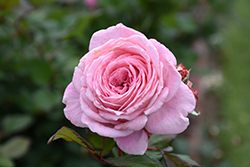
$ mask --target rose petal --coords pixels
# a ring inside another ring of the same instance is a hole
[[[115,26],[109,27],[109,28],[104,30],[100,30],[94,33],[91,38],[89,48],[89,50],[91,50],[100,46],[107,42],[111,39],[126,38],[127,38],[133,35],[145,36],[145,35],[133,29],[127,27],[120,23]]]
[[[93,132],[95,132],[101,136],[113,138],[122,137],[129,135],[134,132],[132,130],[116,129],[110,124],[103,124],[91,119],[86,119],[86,121],[83,117],[82,120],[83,121],[88,125],[89,129]]]
[[[66,106],[64,109],[64,113],[67,119],[71,121],[75,126],[83,127],[87,127],[87,125],[82,122],[81,119],[82,115],[84,115],[83,110],[82,112],[79,100],[79,93],[75,88],[72,82],[67,86],[67,87],[64,94],[63,99],[63,103],[67,105]]]
[[[74,73],[73,76],[73,83],[75,87],[75,88],[79,93],[82,85],[81,84],[81,77],[83,76],[83,72],[82,71],[79,67],[75,67]]]
[[[164,80],[164,87],[168,87],[169,91],[166,101],[166,102],[170,100],[176,93],[179,88],[179,84],[180,85],[182,81],[181,80],[181,76],[173,65],[167,62],[164,65],[164,72],[163,76]]]
[[[148,121],[145,127],[150,133],[161,134],[177,134],[182,132],[186,129],[189,124],[189,120],[186,116],[188,115],[188,112],[192,112],[194,110],[196,101],[195,100],[194,96],[190,89],[183,83],[181,83],[179,88],[176,94],[170,101],[166,103],[156,112],[149,116]]]
[[[147,115],[151,114],[156,111],[160,108],[161,108],[161,107],[166,100],[169,90],[169,88],[165,87],[164,89],[163,77],[163,73],[164,73],[163,69],[164,67],[162,63],[160,63],[160,68],[161,66],[160,72],[161,70],[161,76],[159,78],[159,85],[158,85],[156,90],[152,93],[154,93],[154,95],[151,99],[150,102],[146,108],[144,112]]]
[[[106,120],[113,121],[112,123],[114,124],[118,124],[115,122],[119,119],[124,120],[132,120],[134,119],[143,113],[144,109],[140,109],[140,110],[135,111],[137,112],[129,113],[129,114],[125,112],[122,114],[118,116],[108,112],[100,110],[99,111],[100,116],[106,119]]]
[[[129,135],[125,137],[115,138],[114,139],[116,142],[119,148],[123,151],[129,154],[139,155],[143,155],[146,151],[148,146],[148,137],[147,133],[143,130],[139,130],[141,131],[136,131]]]
[[[144,115],[140,115],[142,116],[139,116],[136,118],[130,121],[127,121],[124,123],[119,124],[114,127],[114,128],[119,129],[127,129],[137,131],[141,130],[145,125],[147,121],[147,117]]]
[[[164,88],[161,92],[159,96],[157,96],[157,100],[155,100],[155,103],[151,105],[150,105],[146,108],[149,108],[145,110],[144,113],[147,115],[154,113],[156,111],[161,108],[161,107],[164,103],[166,100],[169,90],[168,88]]]
[[[82,88],[81,90],[80,101],[79,99],[81,106],[81,110],[82,108],[83,113],[92,119],[99,122],[104,123],[112,123],[112,121],[108,120],[105,119],[98,114],[98,109],[94,106],[92,101],[89,100],[89,97],[86,96],[87,90],[86,88]]]
[[[85,71],[88,67],[90,65],[97,59],[101,57],[104,59],[107,58],[107,54],[109,54],[112,50],[113,49],[109,49],[119,44],[120,41],[116,40],[112,40],[112,39],[107,42],[101,47],[96,48],[92,50],[91,50],[83,56],[80,60],[80,62],[78,66]]]
[[[171,51],[162,44],[158,42],[158,41],[154,39],[150,39],[149,41],[155,46],[157,50],[160,57],[160,60],[163,62],[167,60],[168,61],[173,65],[175,66],[177,65],[177,61],[175,57]]]

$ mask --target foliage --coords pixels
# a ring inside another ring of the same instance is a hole
[[[0,151],[0,166],[50,167],[57,166],[65,167],[78,166],[103,166],[92,159],[91,155],[73,143],[55,142],[52,147],[47,147],[45,141],[63,125],[76,129],[81,135],[85,134],[85,130],[73,127],[64,117],[61,100],[65,88],[71,80],[74,67],[78,64],[79,59],[88,51],[88,43],[93,32],[121,22],[125,25],[138,30],[145,34],[150,38],[155,38],[168,47],[177,56],[179,63],[184,62],[188,69],[194,64],[197,58],[191,47],[198,38],[208,39],[218,31],[218,19],[221,13],[226,12],[226,0],[213,1],[205,4],[205,8],[210,10],[201,12],[199,9],[204,6],[203,2],[192,0],[179,1],[171,0],[167,1],[161,0],[137,0],[115,1],[110,0],[100,1],[96,9],[90,9],[80,0],[12,0],[8,1],[0,0],[0,116],[0,150],[11,148],[17,155],[12,155],[5,151]],[[85,141],[88,136],[82,136]],[[23,147],[15,147],[16,144]]]
[[[48,144],[51,144],[53,141],[61,138],[69,142],[73,142],[73,141],[77,143],[89,151],[98,161],[111,166],[124,167],[131,167],[135,166],[140,167],[152,166],[157,167],[163,167],[163,165],[170,167],[199,167],[199,165],[188,156],[182,155],[170,154],[168,149],[169,145],[173,140],[177,136],[173,135],[151,135],[149,142],[149,146],[156,146],[154,147],[148,147],[148,153],[151,151],[157,151],[155,152],[151,152],[151,155],[156,154],[161,155],[157,158],[153,160],[151,156],[144,155],[140,156],[141,155],[128,155],[122,156],[122,152],[115,154],[115,157],[110,157],[106,158],[106,157],[112,149],[116,150],[114,147],[115,143],[112,138],[103,137],[96,134],[88,130],[88,141],[84,140],[78,133],[71,129],[66,127],[62,127],[49,139]],[[163,160],[163,164],[159,163],[162,158]],[[162,145],[162,148],[157,147]],[[121,151],[118,147],[118,152]]]

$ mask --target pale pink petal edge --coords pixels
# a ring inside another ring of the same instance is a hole
[[[114,128],[119,129],[127,129],[135,131],[139,131],[139,130],[143,129],[146,124],[147,120],[147,116],[143,115],[140,115],[142,116],[139,116],[136,118],[130,121],[127,121],[124,123],[119,124],[114,127]]]
[[[136,131],[129,135],[125,137],[115,138],[114,139],[116,142],[119,148],[123,151],[129,154],[138,155],[142,155],[146,152],[148,145],[148,136],[144,129],[139,131]]]
[[[181,83],[179,88],[176,94],[171,100],[166,103],[156,112],[149,116],[148,121],[145,127],[150,133],[159,134],[177,134],[182,132],[186,129],[189,124],[189,120],[187,117],[188,113],[192,112],[194,110],[196,101],[193,94],[187,86],[183,83]]]
[[[81,106],[79,100],[79,93],[75,88],[73,84],[73,82],[71,82],[67,87],[64,94],[63,99],[63,103],[67,105],[66,106],[64,109],[64,113],[67,119],[71,121],[71,123],[75,125],[75,126],[82,127],[87,127],[87,125],[82,122],[81,119],[82,115],[84,115],[83,111],[81,110]]]
[[[115,26],[113,26],[103,30],[100,30],[94,33],[91,38],[89,48],[89,50],[91,50],[100,46],[104,44],[110,40],[113,39],[123,38],[127,38],[133,35],[145,36],[144,34],[140,33],[140,32],[133,29],[125,26],[121,23],[120,23]]]
[[[158,40],[153,39],[149,39],[149,40],[156,48],[160,57],[161,62],[162,61],[166,61],[166,60],[170,62],[171,64],[175,66],[177,65],[177,61],[175,57],[171,51],[162,44],[157,41]]]

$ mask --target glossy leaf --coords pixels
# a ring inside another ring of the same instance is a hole
[[[174,154],[164,153],[164,161],[166,166],[169,167],[199,167],[199,164],[198,164],[188,156],[186,155]]]
[[[104,159],[104,161],[108,162],[110,165],[118,167],[163,167],[161,163],[159,161],[155,160],[152,159],[145,155],[139,156],[141,155],[128,155],[126,156],[111,158]]]
[[[71,142],[75,142],[87,149],[90,153],[99,155],[102,150],[101,148],[97,148],[93,146],[93,145],[89,143],[81,137],[78,133],[71,129],[67,127],[64,126],[56,132],[48,141],[47,144],[51,144],[54,141],[58,139],[64,139],[66,141]]]
[[[94,133],[89,130],[87,130],[88,140],[93,146],[98,148],[102,148],[103,150],[101,151],[99,156],[103,157],[104,156],[108,155],[108,154],[113,148],[115,144],[115,141],[111,138],[99,136],[97,133]]]
[[[151,136],[149,140],[149,147],[155,147],[157,146],[159,148],[164,148],[168,147],[171,143],[176,137],[178,135],[164,135],[155,134],[151,135]]]

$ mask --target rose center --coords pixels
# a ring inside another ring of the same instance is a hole
[[[128,91],[131,81],[131,75],[129,71],[127,70],[129,69],[124,68],[120,68],[116,70],[111,73],[109,80],[109,84],[112,90],[117,93],[120,94],[122,94],[126,92],[127,91]]]

